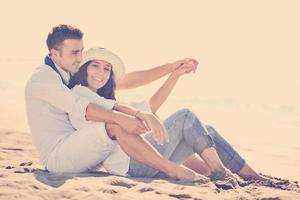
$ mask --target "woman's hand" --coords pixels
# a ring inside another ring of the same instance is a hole
[[[159,144],[163,145],[164,143],[169,141],[169,138],[167,130],[166,130],[161,121],[161,120],[152,113],[148,112],[139,112],[137,115],[137,117],[144,121],[145,121],[146,125],[147,125],[148,129],[152,130],[152,133],[154,136],[155,141]]]
[[[193,71],[195,71],[195,66],[191,61],[183,64],[172,72],[173,75],[182,76],[183,74],[187,74]]]
[[[170,64],[172,72],[173,72],[177,69],[178,69],[184,65],[185,64],[187,66],[191,67],[193,72],[195,73],[197,69],[198,63],[198,61],[192,58],[184,58],[186,59],[179,60],[174,62]]]

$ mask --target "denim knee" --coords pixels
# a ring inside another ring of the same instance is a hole
[[[186,116],[184,124],[184,128],[183,132],[184,138],[191,146],[192,144],[193,149],[196,153],[201,154],[203,150],[207,148],[213,147],[215,146],[213,141],[206,129],[205,125],[203,125],[198,116],[193,112],[188,109],[182,109],[186,112]]]
[[[176,140],[181,140],[184,127],[184,124],[186,120],[186,118],[189,112],[190,112],[189,109],[180,109],[174,113],[169,117],[165,120],[164,125],[167,130],[169,133],[170,141],[172,141],[172,139],[176,138]]]

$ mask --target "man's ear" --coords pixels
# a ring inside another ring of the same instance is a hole
[[[53,48],[50,50],[50,53],[51,57],[56,58],[58,57],[60,52],[57,50]]]

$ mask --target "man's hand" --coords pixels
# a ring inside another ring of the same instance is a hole
[[[184,58],[186,59],[179,60],[174,62],[170,64],[171,66],[171,68],[172,72],[184,65],[184,64],[187,65],[193,69],[191,70],[195,72],[194,73],[196,72],[198,64],[198,61],[192,58]]]
[[[143,122],[135,117],[128,115],[127,115],[123,113],[119,113],[118,116],[117,123],[126,131],[131,134],[143,134],[147,132],[149,130]]]
[[[167,130],[166,130],[161,121],[161,120],[152,113],[146,112],[139,112],[137,116],[139,118],[142,120],[144,120],[149,129],[152,130],[152,133],[154,136],[155,141],[159,144],[163,145],[164,143],[169,141],[169,138]]]

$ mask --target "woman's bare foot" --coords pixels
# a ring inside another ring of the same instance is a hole
[[[191,170],[182,166],[177,166],[179,165],[174,164],[173,168],[170,172],[166,173],[169,177],[175,178],[181,180],[193,180],[195,177],[195,173]]]
[[[221,188],[226,190],[230,189],[234,189],[238,184],[238,180],[233,175],[231,172],[223,167],[218,167],[218,168],[211,172],[210,178],[212,182],[217,186],[215,187]]]
[[[198,156],[200,155],[194,154],[188,158],[183,164],[185,166],[190,169],[191,169],[197,173],[205,176],[209,176],[211,173],[211,171],[207,164]]]
[[[250,180],[252,179],[262,181],[268,180],[268,179],[263,177],[258,174],[246,163],[243,167],[237,174],[242,178],[245,180]]]

